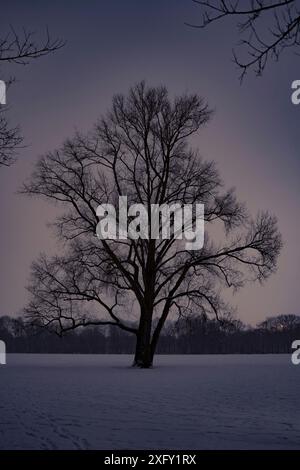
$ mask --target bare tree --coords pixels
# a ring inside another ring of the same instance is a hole
[[[237,27],[238,31],[241,36],[240,46],[247,52],[238,56],[234,50],[233,52],[234,61],[241,70],[241,80],[243,79],[248,70],[253,70],[259,76],[262,74],[270,58],[277,60],[283,51],[289,48],[297,52],[300,44],[300,2],[297,0],[249,0],[245,1],[235,0],[193,0],[193,2],[199,4],[202,10],[202,18],[200,24],[191,24],[189,25],[198,28],[204,28],[213,23],[227,19],[232,19],[237,21]]]
[[[6,62],[24,65],[28,64],[32,60],[54,52],[62,48],[66,43],[59,38],[51,39],[47,28],[45,38],[40,44],[35,40],[36,33],[25,29],[20,34],[12,27],[10,27],[10,31],[5,35],[0,38],[0,64]]]
[[[52,53],[63,47],[65,43],[59,39],[51,39],[47,29],[45,39],[40,43],[35,40],[35,33],[29,31],[24,29],[21,33],[16,32],[12,26],[9,32],[0,38],[0,66],[11,64],[27,65],[30,61]],[[0,166],[10,166],[15,160],[17,152],[23,140],[18,126],[13,127],[10,125],[6,116],[7,106],[0,106]],[[8,81],[11,85],[12,78]]]
[[[296,315],[292,314],[282,314],[275,317],[269,317],[265,320],[257,325],[258,328],[270,331],[292,331],[296,328],[300,326],[300,317]]]
[[[0,166],[10,166],[15,159],[17,150],[21,144],[23,139],[20,133],[19,127],[11,127],[5,115],[5,108],[1,110],[1,105],[0,104]]]
[[[204,100],[196,95],[186,95],[170,100],[165,87],[150,88],[143,82],[131,88],[127,97],[115,95],[110,112],[98,122],[92,133],[86,136],[78,135],[68,141],[58,150],[49,153],[40,159],[29,182],[24,185],[23,194],[43,196],[65,209],[54,223],[64,247],[63,254],[49,259],[43,255],[33,264],[30,288],[31,300],[26,309],[27,320],[61,334],[69,330],[90,325],[113,325],[136,335],[136,350],[134,364],[141,367],[151,367],[160,334],[169,316],[187,316],[195,312],[220,318],[228,313],[228,308],[219,295],[222,287],[238,289],[251,280],[263,281],[274,271],[281,244],[275,218],[267,213],[261,213],[252,221],[243,205],[238,202],[233,190],[225,191],[214,163],[204,161],[188,145],[188,139],[209,121],[211,112]],[[152,204],[205,204],[205,246],[200,250],[187,250],[183,241],[172,236],[168,239],[100,239],[96,237],[96,228],[99,221],[96,212],[98,204],[110,202],[117,204],[118,196],[128,196],[128,204],[141,203],[147,208]]]

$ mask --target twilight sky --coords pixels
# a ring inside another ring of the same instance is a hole
[[[239,72],[232,63],[231,49],[237,38],[231,23],[216,24],[204,31],[189,28],[183,23],[196,21],[200,9],[189,0],[154,0],[150,2],[134,0],[90,0],[86,2],[75,0],[40,0],[1,0],[0,36],[4,36],[11,24],[17,29],[22,27],[43,32],[48,25],[53,37],[58,36],[68,41],[66,47],[52,56],[42,58],[26,67],[3,67],[0,72],[0,80],[15,74],[18,80],[8,92],[11,122],[21,124],[26,144],[14,166],[0,169],[1,259],[0,314],[17,314],[25,304],[27,296],[26,289],[31,263],[41,251],[53,252],[56,248],[51,231],[46,224],[53,219],[56,209],[44,202],[17,195],[16,191],[31,172],[38,156],[59,146],[65,138],[72,136],[75,129],[89,130],[100,115],[109,107],[112,95],[117,92],[126,92],[131,85],[143,79],[152,85],[166,84],[171,93],[195,92],[203,96],[216,111],[214,118],[193,142],[205,158],[215,160],[227,186],[235,186],[240,199],[245,201],[253,214],[261,209],[268,209],[277,215],[285,246],[280,258],[278,271],[264,286],[254,285],[247,287],[231,300],[238,308],[238,316],[245,322],[254,324],[268,316],[283,313],[299,313],[298,286],[300,275],[299,224],[299,193],[300,160],[298,152],[300,112],[300,106],[292,105],[290,98],[292,81],[300,78],[300,58],[288,51],[277,63],[270,63],[262,79],[249,75],[241,87],[238,80]]]

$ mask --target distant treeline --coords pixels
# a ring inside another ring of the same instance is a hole
[[[239,321],[223,322],[208,319],[204,317],[180,320],[176,322],[167,324],[159,342],[158,353],[163,354],[222,354],[291,353],[291,343],[296,339],[300,339],[300,316],[294,315],[281,315],[268,318],[254,328],[245,325]],[[36,327],[25,325],[22,318],[13,318],[3,315],[0,319],[0,340],[5,341],[8,353],[60,353],[119,354],[134,353],[135,336],[125,332],[115,327],[106,328],[96,327],[87,327],[72,331],[62,337],[57,336],[51,332]]]

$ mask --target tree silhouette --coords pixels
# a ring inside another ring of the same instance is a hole
[[[241,36],[240,46],[247,51],[245,55],[238,56],[234,50],[233,53],[234,61],[241,70],[241,80],[243,79],[248,70],[253,70],[259,76],[262,74],[270,58],[278,60],[282,52],[289,48],[298,51],[300,43],[300,2],[297,0],[280,0],[276,1],[260,0],[250,0],[246,1],[234,0],[205,0],[203,1],[197,0],[192,1],[200,6],[202,11],[202,18],[199,24],[190,24],[190,26],[198,28],[204,28],[213,23],[227,19],[232,19],[237,21],[237,25],[238,31]]]
[[[65,43],[59,39],[51,39],[47,29],[45,39],[39,43],[35,38],[35,33],[25,29],[19,34],[12,26],[9,32],[4,36],[0,37],[0,67],[4,65],[11,64],[27,65],[30,61],[52,53],[63,47]],[[17,152],[23,140],[19,127],[10,125],[6,116],[7,106],[0,104],[0,166],[10,166],[15,160]],[[9,79],[8,84],[12,83],[13,79]]]
[[[97,123],[93,131],[85,136],[78,134],[59,149],[44,156],[39,160],[30,181],[24,184],[23,193],[45,197],[63,207],[63,214],[56,219],[55,226],[64,248],[63,254],[48,259],[44,254],[33,265],[30,287],[31,300],[25,311],[28,321],[61,334],[73,329],[90,325],[112,325],[136,335],[136,348],[134,364],[141,367],[151,367],[160,334],[168,317],[187,316],[196,312],[221,318],[228,315],[228,308],[221,298],[220,291],[222,287],[238,289],[251,280],[263,281],[274,271],[281,244],[275,217],[262,212],[252,221],[243,204],[238,203],[233,189],[225,191],[214,163],[204,161],[188,144],[188,139],[209,121],[211,112],[204,100],[196,95],[183,95],[171,101],[165,87],[148,87],[142,82],[130,89],[128,96],[118,95],[114,97],[110,112]],[[99,239],[96,235],[96,228],[99,221],[96,212],[99,204],[110,202],[116,204],[119,196],[128,196],[128,204],[140,203],[149,208],[151,204],[190,204],[203,203],[205,208],[205,241],[202,250],[187,250],[183,240],[176,239],[173,232],[170,239]]]
[[[9,166],[15,161],[16,153],[21,144],[23,139],[21,135],[20,130],[18,126],[12,127],[9,123],[5,115],[6,108],[1,109],[1,104],[0,107],[0,166]]]
[[[10,27],[10,31],[4,36],[0,37],[0,64],[6,62],[24,65],[28,64],[32,60],[54,52],[65,46],[65,42],[58,38],[52,39],[47,28],[45,38],[42,42],[38,43],[35,38],[35,33],[24,28],[20,34],[12,27]]]

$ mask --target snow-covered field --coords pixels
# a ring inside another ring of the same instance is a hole
[[[300,366],[292,365],[289,355],[263,356],[156,356],[156,367],[150,370],[139,370],[128,367],[133,359],[129,356],[29,355],[8,355],[6,366],[0,366],[0,449],[207,449],[300,449]]]

